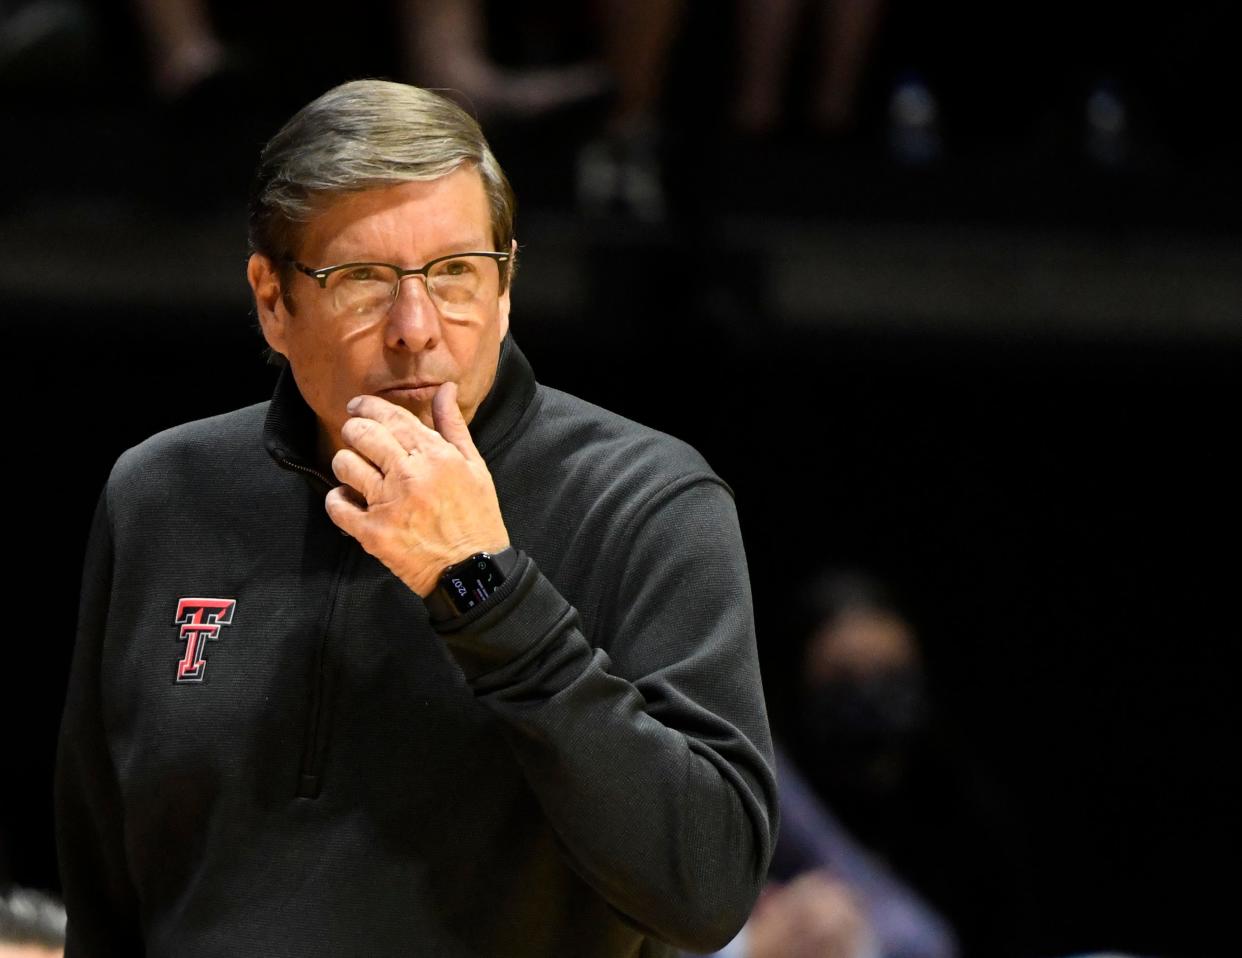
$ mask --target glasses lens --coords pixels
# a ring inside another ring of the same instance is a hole
[[[479,299],[491,280],[487,279],[496,268],[491,258],[477,255],[464,255],[434,263],[428,275],[428,289],[437,306],[446,314],[463,313],[469,311]]]
[[[385,311],[391,305],[398,282],[396,269],[378,264],[362,264],[339,270],[329,275],[327,286],[332,292],[335,308],[340,313],[360,315]]]

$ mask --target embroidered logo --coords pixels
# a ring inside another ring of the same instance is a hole
[[[194,598],[182,598],[178,601],[176,617],[174,624],[180,626],[179,641],[185,642],[185,654],[177,664],[176,683],[202,683],[207,663],[203,656],[206,640],[216,640],[219,636],[221,627],[231,625],[236,603],[236,599]]]

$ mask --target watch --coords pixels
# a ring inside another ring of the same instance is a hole
[[[435,590],[424,600],[432,619],[443,621],[463,615],[490,597],[510,575],[517,562],[518,552],[511,546],[493,554],[483,552],[477,553],[462,561],[449,566],[441,574]]]

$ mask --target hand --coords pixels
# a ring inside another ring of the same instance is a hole
[[[865,917],[851,892],[844,883],[821,871],[802,873],[786,885],[766,888],[751,916],[748,926],[747,958],[858,958],[875,953],[872,934]]]
[[[424,599],[434,590],[443,568],[481,551],[498,552],[510,544],[491,475],[472,440],[456,402],[457,384],[448,381],[439,387],[432,402],[433,431],[408,410],[374,395],[353,399],[346,409],[352,414],[340,430],[347,447],[338,451],[331,462],[334,474],[344,484],[328,493],[325,504],[331,519]]]

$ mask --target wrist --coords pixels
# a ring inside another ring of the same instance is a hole
[[[433,620],[444,621],[464,615],[485,602],[511,575],[517,563],[518,553],[512,546],[506,545],[500,549],[478,551],[460,561],[450,564],[442,570],[431,590],[424,598],[430,616]]]

